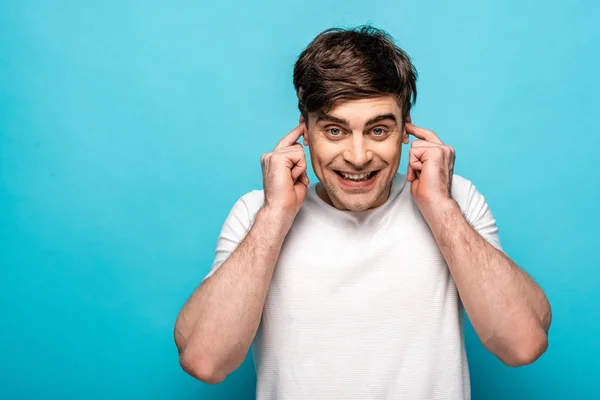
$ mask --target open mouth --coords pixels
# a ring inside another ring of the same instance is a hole
[[[365,173],[349,173],[335,170],[335,171],[339,176],[345,180],[351,181],[354,182],[362,182],[367,181],[375,177],[379,172],[379,170],[367,172]]]

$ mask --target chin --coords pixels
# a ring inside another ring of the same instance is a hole
[[[368,193],[362,193],[358,194],[346,193],[342,190],[336,187],[333,197],[334,204],[338,204],[343,209],[356,212],[361,211],[365,211],[374,207],[378,202],[383,192],[382,190],[373,190]]]
[[[376,203],[377,199],[348,199],[340,202],[344,208],[350,211],[358,212],[361,211],[365,211],[372,208]]]

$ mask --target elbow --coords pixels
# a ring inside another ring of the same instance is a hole
[[[225,379],[227,374],[222,374],[216,367],[217,363],[209,358],[204,356],[204,352],[188,340],[191,331],[180,313],[177,319],[175,326],[174,335],[175,342],[179,355],[179,362],[180,366],[186,373],[203,382],[209,384],[216,384],[220,383]]]
[[[514,344],[506,353],[499,357],[504,364],[511,367],[520,367],[532,364],[540,358],[544,354],[548,347],[548,338],[546,333],[540,330],[534,334],[529,335],[529,337],[519,343]]]
[[[186,351],[180,353],[179,359],[181,368],[188,374],[202,382],[209,384],[218,384],[224,381],[228,374],[220,370],[215,363],[205,357]]]

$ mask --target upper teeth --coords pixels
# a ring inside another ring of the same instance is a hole
[[[365,179],[370,176],[371,173],[353,174],[349,174],[342,172],[341,173],[344,178],[348,179],[357,180],[361,180]]]

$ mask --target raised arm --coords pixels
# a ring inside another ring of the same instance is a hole
[[[551,311],[549,303],[541,288],[517,265],[503,252],[494,246],[479,233],[466,218],[458,204],[451,196],[451,190],[454,161],[454,149],[444,145],[434,133],[407,123],[407,132],[417,137],[411,148],[407,178],[411,183],[411,193],[426,220],[447,263],[465,309],[474,328],[483,345],[508,366],[520,366],[532,363],[546,351],[548,341],[547,337],[551,319]],[[491,215],[486,207],[481,216],[483,225],[490,223]]]
[[[175,327],[175,340],[179,353],[181,367],[191,375],[206,383],[219,383],[243,362],[257,331],[274,269],[284,240],[306,196],[308,181],[306,174],[306,162],[303,149],[296,141],[305,132],[302,124],[281,140],[273,152],[263,155],[261,161],[263,170],[264,204],[257,213],[252,224],[242,198],[235,206],[224,225],[219,241],[225,247],[235,247],[220,266],[198,287],[183,307],[177,319]]]

